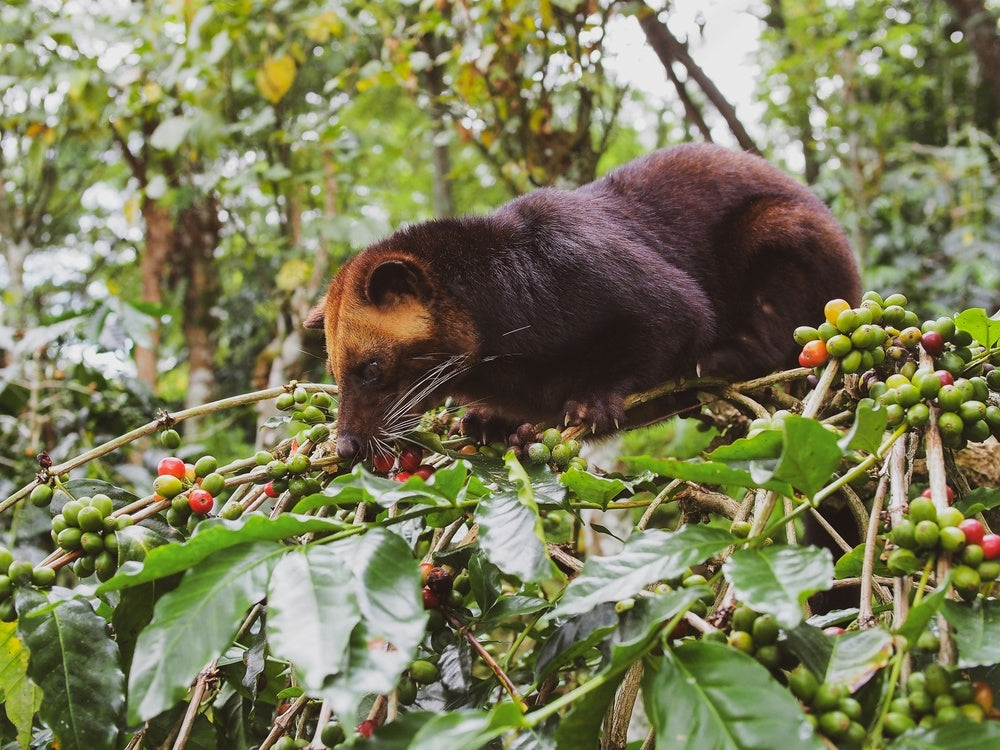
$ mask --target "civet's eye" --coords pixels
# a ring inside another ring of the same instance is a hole
[[[373,360],[366,363],[362,366],[361,376],[364,383],[369,385],[377,382],[381,376],[381,368],[378,362]]]

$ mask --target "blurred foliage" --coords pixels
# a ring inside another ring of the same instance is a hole
[[[791,143],[798,150],[807,174],[847,228],[869,286],[904,291],[928,317],[975,305],[994,310],[1000,305],[996,267],[1000,210],[996,189],[1000,159],[1000,102],[980,71],[961,30],[945,3],[864,1],[845,5],[822,2],[772,4],[762,49],[768,72],[760,93],[767,103],[766,120],[774,141]]]

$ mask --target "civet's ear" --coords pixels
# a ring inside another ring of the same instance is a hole
[[[323,300],[313,307],[303,324],[306,329],[324,329],[326,306],[326,300],[324,296]]]
[[[407,260],[394,260],[383,261],[371,271],[366,283],[365,296],[375,307],[387,307],[395,305],[407,298],[422,300],[426,297],[426,285],[422,270],[415,264]]]

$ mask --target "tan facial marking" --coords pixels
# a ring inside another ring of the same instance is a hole
[[[401,300],[387,309],[375,307],[357,300],[349,300],[345,298],[341,302],[335,331],[329,331],[328,347],[335,373],[342,374],[352,365],[358,363],[348,361],[350,357],[361,353],[385,351],[397,351],[402,347],[432,338],[433,325],[427,308],[412,298]]]

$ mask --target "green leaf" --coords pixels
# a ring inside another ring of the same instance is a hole
[[[151,550],[169,543],[169,540],[157,532],[144,526],[138,525],[133,525],[116,531],[119,553],[119,564],[129,561],[136,561],[141,562],[145,560]]]
[[[508,453],[507,464],[511,480],[518,486],[516,490],[496,493],[482,500],[475,513],[475,519],[479,527],[479,544],[485,556],[503,572],[526,582],[535,582],[561,576],[549,557],[545,544],[545,535],[531,483],[519,462]]]
[[[722,644],[691,641],[670,650],[665,654],[659,670],[649,662],[643,677],[643,698],[647,714],[656,732],[656,746],[675,750],[712,748],[716,750],[770,750],[781,747],[793,747],[797,750],[821,750],[824,746],[806,720],[801,708],[790,692],[775,681],[766,669],[749,656]]]
[[[977,487],[954,503],[954,507],[962,511],[966,518],[985,511],[1000,507],[1000,489],[984,487]]]
[[[253,542],[222,549],[203,559],[186,573],[177,588],[161,597],[155,607],[153,621],[138,636],[129,681],[128,722],[134,725],[155,716],[184,698],[190,684],[201,670],[224,650],[235,634],[241,617],[250,606],[264,597],[271,570],[285,550],[279,546],[263,542]],[[163,549],[173,549],[181,544],[153,550],[150,556]]]
[[[993,721],[985,721],[978,723],[967,721],[954,721],[931,729],[915,728],[894,739],[887,745],[886,750],[983,750],[987,748],[1000,746],[1000,723]]]
[[[794,415],[790,415],[784,419],[782,455],[773,475],[773,479],[786,481],[810,498],[829,482],[843,456],[836,434],[828,430],[817,420]]]
[[[786,631],[787,645],[790,652],[797,657],[821,680],[826,673],[834,649],[834,638],[823,633],[821,628],[809,622],[804,622],[793,628]]]
[[[1000,600],[979,598],[972,602],[944,601],[943,614],[948,623],[955,629],[954,637],[958,651],[958,666],[964,668],[982,665],[991,665],[1000,662]]]
[[[786,482],[770,479],[757,480],[749,470],[732,467],[724,463],[714,462],[682,461],[671,459],[656,459],[645,456],[624,459],[639,469],[650,471],[662,477],[676,478],[703,484],[736,486],[750,488],[761,488],[773,490],[784,496],[794,495],[791,485]]]
[[[519,595],[508,595],[501,598],[477,619],[477,628],[482,631],[486,631],[505,623],[512,622],[516,618],[535,613],[543,609],[551,607],[550,601],[539,597]]]
[[[728,530],[702,525],[685,525],[673,533],[655,529],[638,532],[629,537],[618,555],[588,558],[580,574],[567,587],[554,612],[559,617],[583,613],[602,602],[618,601],[632,596],[651,583],[680,576],[687,568],[739,541]]]
[[[422,641],[427,617],[421,594],[422,585],[419,567],[406,543],[397,535],[380,528],[370,530],[365,536],[346,544],[338,545],[338,553],[343,556],[348,549],[350,554],[343,559],[352,569],[357,582],[356,594],[364,620],[373,632],[393,645],[404,657]],[[398,663],[401,659],[389,658],[386,663]]]
[[[542,679],[555,669],[585,655],[599,644],[616,629],[619,623],[619,618],[610,604],[596,605],[592,610],[573,617],[557,627],[551,636],[546,639],[537,650],[537,656],[535,666],[535,682],[540,683]]]
[[[831,588],[834,571],[830,550],[809,546],[770,546],[759,549],[739,549],[722,565],[725,578],[735,586],[738,599],[757,611],[773,614],[784,629],[795,627],[803,618],[802,606],[811,594]]]
[[[353,574],[353,594],[361,614],[361,619],[351,632],[347,669],[327,679],[321,696],[329,700],[345,725],[355,723],[359,702],[372,693],[388,693],[393,689],[399,676],[413,659],[425,633],[427,614],[423,607],[419,568],[405,542],[399,536],[380,528],[374,528],[362,537],[341,541],[331,547]]]
[[[811,496],[828,482],[843,455],[835,434],[829,431],[818,421],[796,415],[785,417],[781,431],[765,430],[753,437],[735,441],[732,445],[720,447],[708,455],[709,460],[726,462],[730,471],[743,473],[750,478],[750,484],[731,475],[728,481],[715,483],[736,484],[747,487],[762,487],[790,495],[789,486]],[[705,482],[710,480],[683,475],[679,478]]]
[[[372,738],[355,743],[355,748],[377,748],[381,750],[440,750],[444,748],[461,748],[465,750],[475,750],[512,729],[524,726],[523,715],[511,703],[501,703],[491,712],[472,710],[458,710],[445,712],[411,711],[378,728]]]
[[[862,576],[864,559],[868,546],[863,543],[855,547],[850,553],[846,553],[837,559],[834,567],[835,577],[838,580]],[[877,542],[873,570],[876,575],[890,577],[887,565],[881,560],[881,553],[884,548],[884,543]]]
[[[617,630],[613,631],[608,641],[610,654],[599,673],[592,678],[602,683],[573,704],[572,709],[560,721],[556,733],[557,748],[571,749],[596,746],[605,715],[614,697],[623,673],[647,654],[651,647],[659,641],[663,625],[676,615],[687,609],[696,601],[710,591],[707,587],[689,587],[639,599],[633,608],[622,614]],[[598,635],[605,629],[598,627],[593,634]]]
[[[574,703],[570,711],[560,718],[555,731],[556,750],[578,750],[582,748],[595,748],[599,746],[599,741],[606,714],[614,699],[621,681],[620,679],[610,679]]]
[[[29,654],[23,643],[17,636],[17,622],[0,623],[0,691],[2,691],[4,708],[7,717],[14,726],[17,733],[17,741],[20,747],[28,747],[31,737],[32,725],[35,713],[40,705],[42,695],[40,690],[30,681],[27,674]]]
[[[272,519],[261,513],[249,513],[236,520],[208,519],[199,524],[195,535],[185,543],[164,545],[150,550],[144,562],[126,562],[114,576],[98,588],[98,593],[103,594],[148,582],[193,568],[210,555],[227,548],[257,541],[279,540],[308,533],[325,533],[343,531],[348,526],[337,521],[287,513]]]
[[[469,465],[467,461],[459,460],[450,465],[439,468],[432,476],[429,482],[432,487],[445,498],[453,502],[457,502],[463,499],[468,491]]]
[[[439,486],[436,479],[428,483],[416,475],[403,483],[373,474],[359,463],[351,473],[338,477],[321,493],[308,496],[297,503],[293,511],[300,514],[327,505],[352,505],[373,502],[384,508],[403,502],[450,508],[464,496],[465,484],[456,488],[456,479],[467,475],[467,468],[454,468],[447,471]]]
[[[351,633],[361,618],[354,590],[352,572],[327,544],[290,552],[279,560],[271,576],[267,593],[268,615],[266,622],[268,642],[274,654],[291,662],[297,679],[307,692],[319,694],[332,676],[339,674],[346,668]]]
[[[86,599],[68,598],[72,592],[56,587],[45,593],[32,589],[21,589],[17,591],[18,632],[30,654],[27,673],[44,694],[40,712],[42,718],[52,729],[64,750],[98,750],[114,748],[124,713],[123,674],[119,666],[118,647],[107,633],[107,622],[95,613]]]
[[[974,339],[984,346],[990,348],[1000,341],[1000,312],[991,317],[987,316],[986,310],[982,308],[970,308],[956,315],[954,319],[957,328],[966,331],[972,335]]]
[[[919,604],[911,608],[904,622],[897,630],[897,634],[904,636],[912,648],[926,628],[931,619],[940,611],[945,599],[949,587],[947,580],[930,594],[924,597]]]
[[[467,566],[470,579],[471,592],[482,611],[486,611],[494,605],[501,593],[501,579],[499,569],[481,554],[475,554],[470,557]]]
[[[886,409],[874,409],[870,404],[864,403],[857,406],[854,423],[849,431],[838,443],[841,450],[845,453],[852,450],[860,450],[872,453],[876,452],[880,446],[887,424]]]
[[[611,657],[602,673],[614,673],[623,671],[646,653],[648,649],[660,639],[663,625],[677,614],[688,609],[698,600],[713,593],[707,586],[693,586],[676,589],[660,594],[638,598],[633,607],[622,614],[618,630],[613,633],[610,639]]]
[[[571,467],[561,474],[560,481],[582,501],[594,503],[605,509],[608,503],[623,492],[629,489],[629,485],[620,479],[600,477],[575,467]]]
[[[706,455],[710,460],[726,463],[732,465],[747,465],[753,462],[775,460],[780,457],[782,448],[782,432],[777,429],[766,429],[751,437],[739,438],[730,444],[720,446]]]
[[[180,573],[122,591],[117,605],[114,609],[111,620],[121,655],[121,660],[125,673],[129,673],[136,642],[140,633],[152,619],[156,601],[165,593],[177,587],[181,577]]]
[[[893,653],[892,636],[884,630],[876,627],[867,630],[846,632],[832,638],[833,646],[831,655],[824,679],[828,684],[845,684],[854,692],[869,681],[879,670],[885,667]]]

